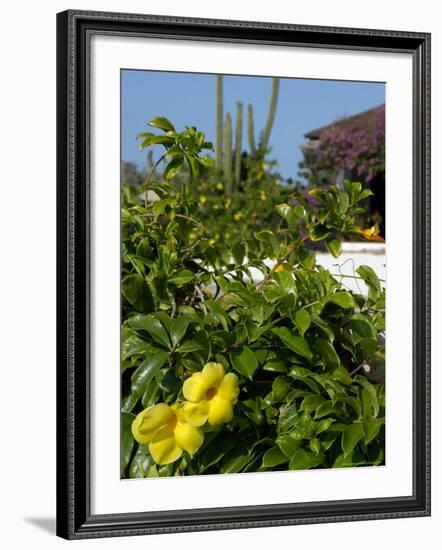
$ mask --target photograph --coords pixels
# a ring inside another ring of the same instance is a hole
[[[389,465],[385,447],[386,413],[386,329],[385,324],[387,243],[385,142],[386,82],[120,69],[121,292],[121,416],[120,475],[123,480],[163,477],[256,473],[297,470],[375,467]]]

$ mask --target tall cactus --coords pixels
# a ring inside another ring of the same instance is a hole
[[[255,155],[256,151],[255,139],[254,134],[254,130],[253,109],[253,105],[249,103],[248,108],[247,119],[248,137],[248,138],[250,153],[253,157]]]
[[[263,132],[261,141],[260,146],[260,150],[263,154],[268,147],[268,145],[270,136],[275,117],[276,110],[279,90],[279,78],[272,78],[272,90],[271,97],[269,105],[269,110],[265,127]]]
[[[223,75],[216,75],[216,149],[215,153],[216,159],[216,166],[221,172],[223,161]]]
[[[243,103],[238,101],[236,104],[237,108],[236,128],[235,147],[235,181],[236,185],[240,182],[241,174],[241,169],[242,141],[243,119]]]
[[[229,113],[227,113],[224,128],[224,157],[223,161],[224,169],[224,176],[230,192],[232,192],[232,127],[232,122],[231,117]]]

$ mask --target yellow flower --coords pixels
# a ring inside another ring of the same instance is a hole
[[[199,201],[201,205],[204,205],[207,201],[207,197],[203,195],[202,194],[199,198]]]
[[[380,231],[377,222],[375,225],[367,229],[365,229],[361,231],[361,235],[367,240],[379,242],[384,242],[384,240],[379,234]]]
[[[242,217],[242,213],[240,212],[236,212],[233,216],[235,221],[240,221],[240,220]]]
[[[132,433],[137,443],[148,445],[149,451],[154,461],[160,465],[172,463],[182,456],[183,451],[188,452],[191,456],[195,454],[203,443],[203,435],[201,430],[189,421],[182,405],[175,404],[171,406],[164,403],[159,403],[145,409],[137,415],[132,424]]]
[[[224,188],[224,186],[222,182],[220,182],[216,184],[216,189],[222,191]]]
[[[233,404],[239,395],[238,378],[234,373],[225,373],[223,366],[219,363],[211,362],[206,364],[201,372],[196,372],[183,383],[183,393],[187,401],[184,405],[184,409],[186,416],[193,425],[198,426],[202,425],[207,421],[213,426],[228,422],[233,419]]]
[[[284,262],[277,265],[274,270],[276,272],[289,271],[294,271],[293,266],[286,262]]]
[[[232,199],[229,197],[228,197],[225,202],[225,206],[228,208],[230,207],[232,203]]]

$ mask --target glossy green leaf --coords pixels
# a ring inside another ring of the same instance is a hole
[[[358,442],[362,439],[363,435],[363,427],[361,423],[347,425],[343,432],[342,437],[341,444],[343,452],[347,455],[353,451]]]
[[[305,397],[302,401],[299,410],[302,411],[315,411],[321,404],[325,402],[325,400],[322,396],[314,394]]]
[[[333,346],[329,341],[321,339],[317,339],[315,342],[315,350],[318,352],[322,359],[326,368],[332,369],[336,369],[340,364],[340,360]]]
[[[323,460],[323,456],[320,454],[314,453],[301,448],[296,451],[292,456],[289,463],[289,470],[302,470],[312,468],[320,465]]]
[[[166,166],[163,173],[164,178],[168,180],[172,179],[178,175],[181,171],[184,165],[184,156],[180,155],[175,155]]]
[[[150,126],[153,127],[161,129],[166,132],[169,131],[175,131],[175,129],[173,125],[167,118],[159,116],[155,116],[149,123]]]
[[[149,468],[154,464],[153,460],[148,451],[147,446],[140,444],[130,464],[129,477],[133,479],[140,478],[144,478],[148,477]]]
[[[277,445],[283,454],[289,459],[292,457],[295,452],[300,448],[301,442],[295,439],[289,435],[280,435],[276,440]]]
[[[165,364],[171,353],[161,351],[154,354],[148,355],[141,365],[133,372],[131,380],[131,390],[134,395],[141,397],[143,394],[147,385],[153,380],[161,367]]]
[[[329,251],[332,255],[334,258],[338,258],[340,256],[342,248],[341,243],[338,239],[334,239],[330,241],[326,241],[326,245]]]
[[[138,311],[142,313],[148,313],[154,310],[154,303],[150,289],[145,279],[138,274],[132,274],[125,277],[122,282],[122,294],[131,305]]]
[[[156,353],[161,350],[135,335],[133,334],[122,340],[122,345],[121,350],[122,356],[122,360],[126,360],[135,355],[143,355],[149,354]]]
[[[333,294],[327,298],[326,302],[335,304],[340,307],[346,309],[355,307],[355,302],[353,296],[349,293],[344,291],[340,291]]]
[[[170,335],[171,340],[174,348],[180,343],[184,336],[187,330],[190,320],[184,316],[180,316],[179,318],[173,319],[171,320]]]
[[[294,320],[297,327],[302,337],[305,333],[307,331],[311,324],[311,319],[310,315],[307,310],[303,309],[299,309],[295,314]]]
[[[128,322],[129,326],[135,330],[143,330],[149,333],[155,341],[161,344],[167,348],[170,348],[171,342],[168,333],[166,329],[162,323],[156,316],[150,315],[135,315],[130,318]]]
[[[248,378],[252,379],[254,373],[259,365],[256,356],[250,348],[246,346],[241,346],[238,351],[232,352],[231,357],[232,362],[234,367],[236,371]]]
[[[297,354],[305,358],[310,362],[312,358],[312,353],[308,344],[306,340],[302,337],[293,335],[288,328],[284,327],[273,328],[272,332],[279,337],[286,346]]]
[[[367,316],[360,314],[354,314],[349,318],[350,325],[354,333],[362,337],[368,338],[372,337],[375,338],[376,334],[371,323],[367,317]]]
[[[169,283],[177,286],[181,286],[190,282],[195,278],[195,274],[192,271],[184,269],[174,273],[170,276],[168,277],[168,281]]]
[[[279,447],[272,447],[265,452],[263,456],[262,463],[263,468],[273,468],[279,466],[288,462],[288,458],[286,456]]]
[[[133,414],[123,412],[121,415],[121,436],[120,467],[122,476],[127,467],[129,463],[132,451],[135,443],[131,432],[131,426],[133,421],[135,417]]]

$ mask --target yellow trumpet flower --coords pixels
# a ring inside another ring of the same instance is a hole
[[[149,451],[154,461],[160,465],[172,463],[182,456],[183,451],[188,452],[191,456],[195,454],[203,443],[203,432],[189,421],[182,405],[176,404],[170,406],[164,403],[159,403],[145,409],[137,415],[132,424],[132,433],[137,443],[148,445]]]
[[[206,364],[201,372],[196,372],[183,383],[183,392],[184,396],[187,401],[184,405],[184,409],[186,416],[193,425],[198,426],[202,425],[207,421],[213,426],[228,422],[233,419],[233,404],[239,395],[238,378],[234,373],[225,373],[223,366],[219,363],[211,362]]]
[[[365,229],[361,231],[361,235],[367,240],[379,242],[384,242],[384,239],[379,235],[380,231],[377,222],[375,225],[367,229]]]

